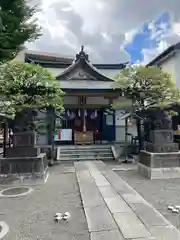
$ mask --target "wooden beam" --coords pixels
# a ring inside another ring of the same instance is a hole
[[[102,96],[108,98],[115,98],[119,96],[119,93],[115,92],[109,92],[111,93],[105,92],[104,93],[98,92],[100,93],[94,92],[95,93],[91,92],[92,93],[88,92],[76,92],[72,93],[73,92],[69,93],[66,93],[65,97],[66,96],[93,96],[91,97],[96,96]]]
[[[64,108],[69,108],[70,110],[70,108],[74,109],[78,108],[79,109],[85,108],[86,109],[95,109],[105,107],[108,105],[106,104],[87,104],[83,106],[78,104],[64,104]]]

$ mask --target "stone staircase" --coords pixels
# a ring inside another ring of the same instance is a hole
[[[87,146],[59,146],[57,149],[57,160],[60,161],[70,161],[74,162],[79,161],[89,161],[93,160],[110,161],[114,160],[114,157],[112,152],[111,145],[89,145]]]

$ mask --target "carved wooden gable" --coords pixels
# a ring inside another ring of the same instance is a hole
[[[87,73],[82,69],[77,69],[75,70],[71,73],[69,73],[66,79],[70,80],[74,80],[72,79],[77,80],[96,80],[96,78]]]

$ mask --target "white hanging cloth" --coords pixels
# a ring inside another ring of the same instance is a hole
[[[68,109],[67,112],[68,118],[70,115],[70,111]]]
[[[86,124],[86,119],[85,112],[84,110],[83,123],[83,132],[85,133],[87,131]]]
[[[80,118],[81,115],[80,108],[78,111],[78,115]]]
[[[96,119],[97,116],[97,109],[96,108],[94,115]]]

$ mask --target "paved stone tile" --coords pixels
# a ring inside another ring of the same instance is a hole
[[[78,182],[83,184],[84,182],[84,184],[93,183],[94,181],[91,175],[88,170],[84,170],[82,171],[76,172],[77,180]]]
[[[109,171],[105,171],[104,174],[104,175],[107,179],[112,185],[116,190],[117,191],[121,194],[132,194],[135,192],[123,182],[119,176],[110,170]]]
[[[128,239],[139,238],[143,238],[150,237],[150,233],[148,231],[142,223],[133,212],[131,213],[116,213],[115,212],[114,217],[124,237]]]
[[[91,162],[93,161],[86,161],[85,164],[88,168],[89,169],[97,169],[98,172],[98,170],[96,166],[95,161]]]
[[[180,233],[175,227],[171,226],[172,227],[168,226],[162,226],[164,227],[157,226],[159,227],[152,227],[151,230],[152,235],[158,240],[180,240]]]
[[[151,180],[145,178],[140,175],[139,175],[137,171],[118,171],[117,173],[129,184],[148,202],[154,207],[166,218],[175,226],[179,229],[180,229],[180,214],[175,214],[168,210],[168,205],[180,205],[180,179],[176,179],[154,180],[149,181]]]
[[[166,226],[170,224],[162,215],[151,206],[146,205],[148,204],[138,203],[134,203],[136,204],[132,204],[132,207],[135,212],[141,220],[146,226],[149,230],[149,227],[154,226]]]
[[[145,205],[146,201],[138,194],[122,194],[122,198],[128,203],[130,204],[133,203],[144,203]]]
[[[102,186],[98,187],[98,188],[104,199],[105,198],[113,198],[118,196],[118,194],[112,186]]]
[[[102,171],[106,169],[107,167],[107,165],[101,161],[96,161],[94,162],[98,170]]]
[[[158,240],[156,238],[152,237],[148,237],[146,238],[140,238],[128,239],[129,240]]]
[[[76,170],[77,171],[87,170],[88,169],[87,165],[83,162],[76,162],[74,163]]]
[[[124,240],[124,238],[120,232],[119,230],[113,230],[109,231],[95,232],[93,232],[91,234],[91,240]]]
[[[97,206],[99,207],[86,208],[84,209],[88,225],[88,228],[90,232],[97,231],[106,231],[110,230],[117,229],[117,226],[114,220],[107,207],[106,206],[102,207],[103,206]]]
[[[132,210],[120,196],[119,196],[115,198],[105,198],[104,200],[106,203],[108,207],[112,214],[113,213],[130,213],[134,212]]]
[[[97,186],[110,186],[110,184],[104,176],[100,173],[96,174],[92,174],[92,178],[93,177],[95,182]]]
[[[92,207],[101,206],[105,206],[105,203],[101,195],[96,186],[86,185],[86,189],[84,186],[83,191],[80,186],[80,188],[81,196],[84,207]]]

